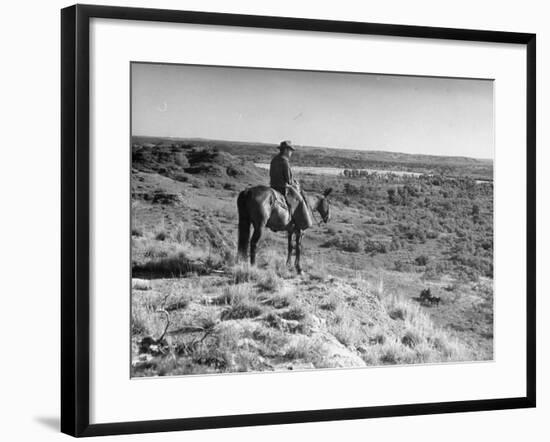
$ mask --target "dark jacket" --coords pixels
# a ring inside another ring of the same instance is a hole
[[[293,180],[288,158],[279,153],[278,155],[274,156],[271,162],[270,167],[270,183],[271,187],[279,191],[284,194],[286,194],[286,184],[293,184]]]

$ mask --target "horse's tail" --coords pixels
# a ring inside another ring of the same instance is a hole
[[[246,260],[248,252],[249,243],[250,237],[250,230],[251,222],[249,214],[247,210],[247,203],[248,191],[244,190],[239,193],[237,200],[238,215],[239,219],[238,230],[238,257]]]

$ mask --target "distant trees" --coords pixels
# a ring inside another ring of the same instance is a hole
[[[416,187],[407,183],[406,185],[395,188],[390,188],[387,190],[388,198],[388,202],[393,205],[408,205],[412,199],[420,196],[420,190]]]
[[[388,253],[387,262],[394,262],[394,270],[422,273],[426,279],[435,279],[445,275],[451,275],[461,280],[474,281],[481,276],[493,277],[493,186],[491,182],[481,184],[470,178],[458,176],[442,176],[435,173],[418,176],[400,176],[391,173],[385,174],[370,173],[347,167],[342,176],[318,178],[304,177],[304,189],[312,191],[321,191],[328,183],[335,189],[333,200],[341,204],[341,210],[355,209],[360,216],[353,218],[346,216],[348,226],[338,233],[334,232],[322,246],[360,254]]]
[[[364,236],[360,234],[344,234],[335,236],[322,244],[322,247],[333,247],[348,252],[372,254],[377,253],[388,253],[389,247],[387,243],[383,241],[378,241],[364,238]]]

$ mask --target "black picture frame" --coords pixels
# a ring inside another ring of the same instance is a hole
[[[536,34],[478,30],[458,29],[276,17],[86,5],[76,5],[61,10],[61,431],[72,436],[93,436],[227,427],[248,426],[415,415],[535,407],[536,399],[536,177]],[[151,21],[321,32],[488,42],[512,43],[526,46],[527,172],[527,277],[526,281],[527,307],[525,312],[527,323],[526,396],[500,399],[479,400],[336,409],[142,421],[90,424],[89,414],[90,386],[89,360],[90,356],[90,257],[90,178],[89,65],[90,61],[89,40],[89,23],[91,18]]]

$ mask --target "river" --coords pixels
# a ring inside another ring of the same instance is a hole
[[[324,167],[292,166],[292,171],[298,174],[323,175],[332,176],[342,176],[345,169],[346,170],[351,170],[346,168],[328,167]],[[413,177],[418,177],[422,175],[432,175],[417,172],[376,169],[371,169],[366,168],[362,169],[352,169],[360,172],[365,171],[369,173],[376,173],[382,175],[392,174],[397,176],[406,177],[404,176]],[[266,163],[255,163],[255,166],[267,170],[269,170],[270,165]],[[492,180],[476,179],[474,183],[479,184],[492,183]]]
[[[321,175],[338,176],[343,175],[344,170],[351,170],[346,168],[327,167],[292,166],[292,171],[298,173],[317,175]],[[352,169],[360,172],[363,171],[370,173],[376,173],[381,175],[392,174],[399,176],[408,176],[417,177],[423,175],[423,173],[405,171],[401,171],[377,169]],[[263,169],[269,170],[270,165],[266,163],[255,163],[256,166]]]

